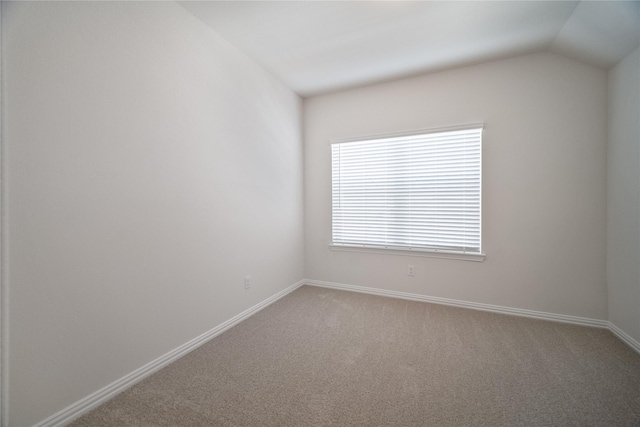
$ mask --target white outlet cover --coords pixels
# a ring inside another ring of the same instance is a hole
[[[408,265],[408,273],[407,271],[408,276],[415,276],[415,266],[413,265]]]

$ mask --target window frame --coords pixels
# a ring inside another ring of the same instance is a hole
[[[485,123],[471,123],[466,125],[421,129],[404,132],[398,132],[346,138],[331,139],[329,144],[330,158],[330,192],[331,200],[329,208],[330,212],[329,249],[333,251],[348,252],[359,252],[392,255],[419,257],[431,257],[480,262],[484,261],[486,256],[483,250],[483,182],[483,155],[485,140]],[[480,177],[479,224],[479,252],[458,251],[433,248],[413,248],[374,246],[370,246],[363,244],[333,244],[334,211],[333,206],[333,163],[332,148],[334,144],[400,137],[466,130],[481,129],[480,146],[480,167],[479,173]]]

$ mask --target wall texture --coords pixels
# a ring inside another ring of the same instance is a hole
[[[79,2],[3,3],[3,66],[7,161],[8,241],[10,313],[9,396],[11,425],[30,426],[210,329],[303,278],[303,270],[301,99],[174,2]],[[245,292],[242,280],[247,273],[254,277],[253,289]]]
[[[307,278],[483,303],[600,319],[607,319],[605,259],[607,75],[605,71],[550,53],[541,53],[305,99],[305,242]],[[485,122],[483,157],[483,249],[487,257],[483,263],[432,258],[332,251],[329,247],[331,226],[330,139],[466,124]],[[407,277],[407,264],[415,264],[416,277]]]
[[[609,71],[609,103],[607,201],[607,268],[609,319],[612,323],[636,340],[640,342],[640,260],[640,49],[625,58]]]

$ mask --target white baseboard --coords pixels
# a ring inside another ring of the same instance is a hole
[[[640,343],[609,321],[499,306],[395,291],[314,280],[302,280],[259,303],[210,330],[97,391],[38,423],[33,427],[54,427],[63,426],[81,416],[181,357],[261,310],[304,284],[342,290],[439,304],[531,318],[595,327],[606,328],[637,352],[640,353]]]
[[[62,426],[81,416],[145,378],[161,369],[179,358],[194,350],[208,341],[239,323],[301,286],[306,282],[302,280],[268,298],[199,336],[156,359],[125,376],[56,413],[35,425],[34,427],[47,427]]]
[[[612,322],[608,322],[608,326],[611,332],[617,337],[628,345],[640,355],[640,343],[632,337],[623,331],[614,324]]]
[[[639,354],[640,354],[640,342],[636,340],[615,325],[610,321],[573,316],[544,312],[478,303],[457,300],[395,291],[351,285],[329,282],[313,280],[306,280],[305,284],[313,286],[323,287],[370,294],[447,305],[458,307],[518,316],[594,327],[605,328],[610,330],[613,334]]]
[[[609,328],[609,322],[605,320],[586,318],[575,316],[544,312],[493,305],[430,296],[366,287],[314,280],[306,280],[305,284],[316,286],[350,291],[397,298],[459,307],[510,315],[561,322],[594,327],[605,328]]]

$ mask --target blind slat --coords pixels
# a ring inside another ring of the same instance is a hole
[[[435,250],[439,249],[481,253],[481,128],[336,143],[332,144],[332,239],[334,244]]]

